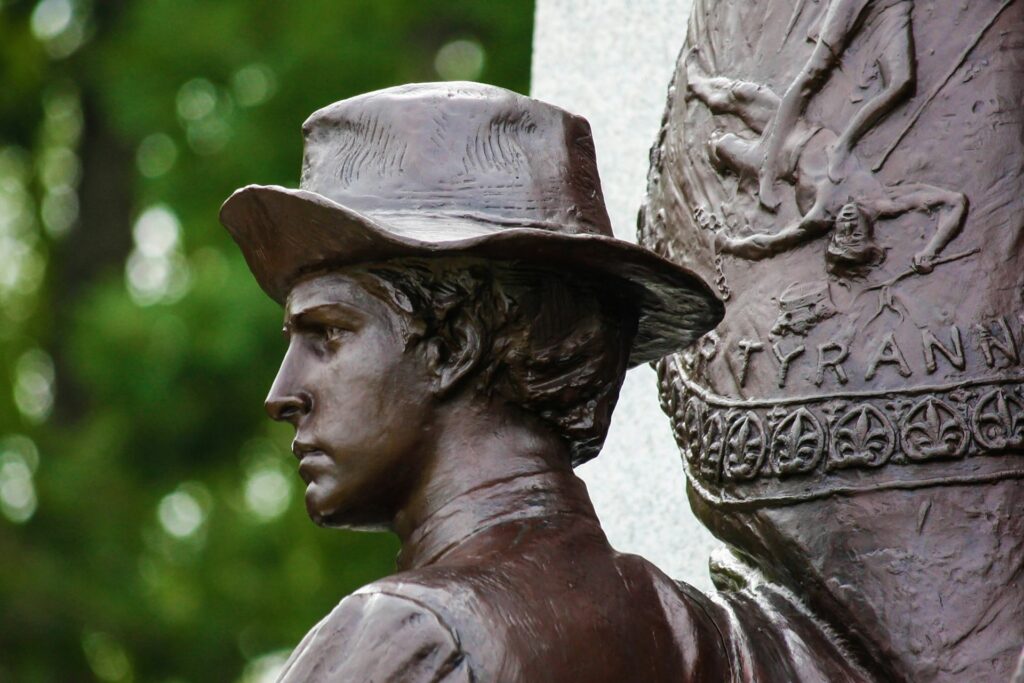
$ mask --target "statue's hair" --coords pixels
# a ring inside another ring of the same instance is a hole
[[[480,362],[468,379],[481,393],[496,394],[525,411],[536,416],[566,440],[574,466],[593,458],[601,449],[627,366],[628,356],[636,329],[636,315],[617,292],[603,290],[577,273],[557,272],[517,264],[502,264],[469,259],[402,259],[359,266],[345,270],[404,316],[407,347],[437,337],[443,349],[456,349],[474,335],[480,346]]]

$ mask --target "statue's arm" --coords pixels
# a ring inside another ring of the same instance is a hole
[[[401,596],[378,592],[354,594],[346,598],[306,636],[290,657],[279,679],[279,683],[336,683],[352,681],[377,681],[384,683],[469,683],[473,678],[456,635],[435,612],[417,601]]]
[[[777,233],[758,233],[738,238],[730,237],[721,232],[716,235],[715,245],[717,252],[730,254],[749,260],[760,260],[774,256],[819,236],[826,234],[830,230],[831,226],[819,202],[803,218],[788,225]]]
[[[894,217],[907,213],[917,211],[923,212],[938,211],[938,217],[936,229],[932,237],[921,251],[914,256],[914,267],[921,272],[930,272],[934,261],[950,242],[958,236],[962,230],[968,210],[968,200],[964,194],[922,183],[910,183],[889,188],[889,195],[866,204],[868,209],[883,218]]]

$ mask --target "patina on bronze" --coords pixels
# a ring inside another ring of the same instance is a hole
[[[320,525],[395,530],[402,542],[398,573],[348,596],[299,644],[283,672],[282,681],[414,681],[591,682],[725,680],[728,653],[704,607],[643,559],[613,552],[601,530],[586,493],[570,467],[597,455],[626,369],[686,346],[721,320],[722,306],[699,277],[649,251],[612,238],[598,179],[589,126],[582,118],[505,90],[471,83],[409,85],[342,101],[316,112],[304,125],[306,143],[301,190],[253,186],[237,191],[220,212],[264,291],[284,305],[289,347],[266,403],[272,417],[292,423],[309,514]]]
[[[660,362],[663,398],[684,456],[693,508],[710,529],[739,552],[715,571],[735,635],[733,667],[741,680],[822,680],[808,665],[819,653],[785,642],[774,660],[756,654],[741,664],[750,643],[790,629],[786,619],[751,620],[767,604],[742,574],[755,572],[761,589],[795,605],[848,654],[848,661],[878,681],[1008,681],[1015,671],[1024,636],[1024,340],[1024,2],[1008,0],[954,4],[920,0],[695,0],[687,43],[678,63],[660,136],[653,150],[648,198],[639,220],[642,242],[709,279],[728,302],[725,321],[690,350]]]

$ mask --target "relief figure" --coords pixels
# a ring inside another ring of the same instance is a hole
[[[766,118],[766,125],[757,144],[760,201],[766,208],[774,209],[779,205],[774,184],[784,175],[784,152],[790,132],[800,121],[809,102],[840,64],[846,47],[868,28],[880,34],[877,43],[881,48],[876,63],[883,86],[881,91],[866,101],[831,143],[831,152],[827,165],[827,175],[838,181],[846,172],[846,165],[855,144],[873,125],[902,101],[913,88],[916,76],[911,16],[914,0],[829,0],[812,53],[778,101],[774,112]],[[789,30],[806,4],[806,0],[802,0],[795,9]]]
[[[968,207],[964,194],[923,183],[907,182],[886,185],[865,161],[847,149],[841,133],[799,117],[780,134],[777,173],[792,181],[800,217],[777,232],[734,237],[721,230],[716,236],[717,251],[752,260],[772,257],[813,239],[830,235],[825,259],[831,271],[843,274],[856,273],[883,261],[885,254],[875,241],[875,226],[879,220],[890,219],[909,213],[937,214],[936,227],[927,245],[913,257],[912,268],[918,273],[929,273],[945,247],[960,233]],[[686,58],[688,90],[716,115],[732,115],[743,121],[752,133],[763,135],[785,101],[764,85],[706,75],[698,49],[692,49]],[[734,133],[715,132],[707,145],[711,163],[722,173],[733,173],[743,178],[756,177],[762,168],[761,139],[748,139]],[[842,154],[845,172],[840,179],[834,179],[828,170]]]

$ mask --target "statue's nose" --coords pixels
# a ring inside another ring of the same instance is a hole
[[[291,362],[291,350],[285,358],[271,387],[265,402],[265,408],[269,416],[276,421],[288,421],[297,427],[300,419],[311,411],[313,406],[312,396],[306,391],[301,388],[302,384],[296,380],[294,369],[295,362]]]
[[[305,388],[305,382],[301,379],[304,375],[301,369],[303,365],[301,355],[292,343],[288,349],[270,389],[264,405],[269,416],[274,420],[290,422],[297,427],[300,419],[311,412],[313,405],[313,397]]]
[[[277,421],[285,421],[296,425],[301,418],[309,413],[312,407],[312,398],[304,392],[296,392],[280,393],[275,391],[276,382],[265,402],[266,411],[271,418]]]

